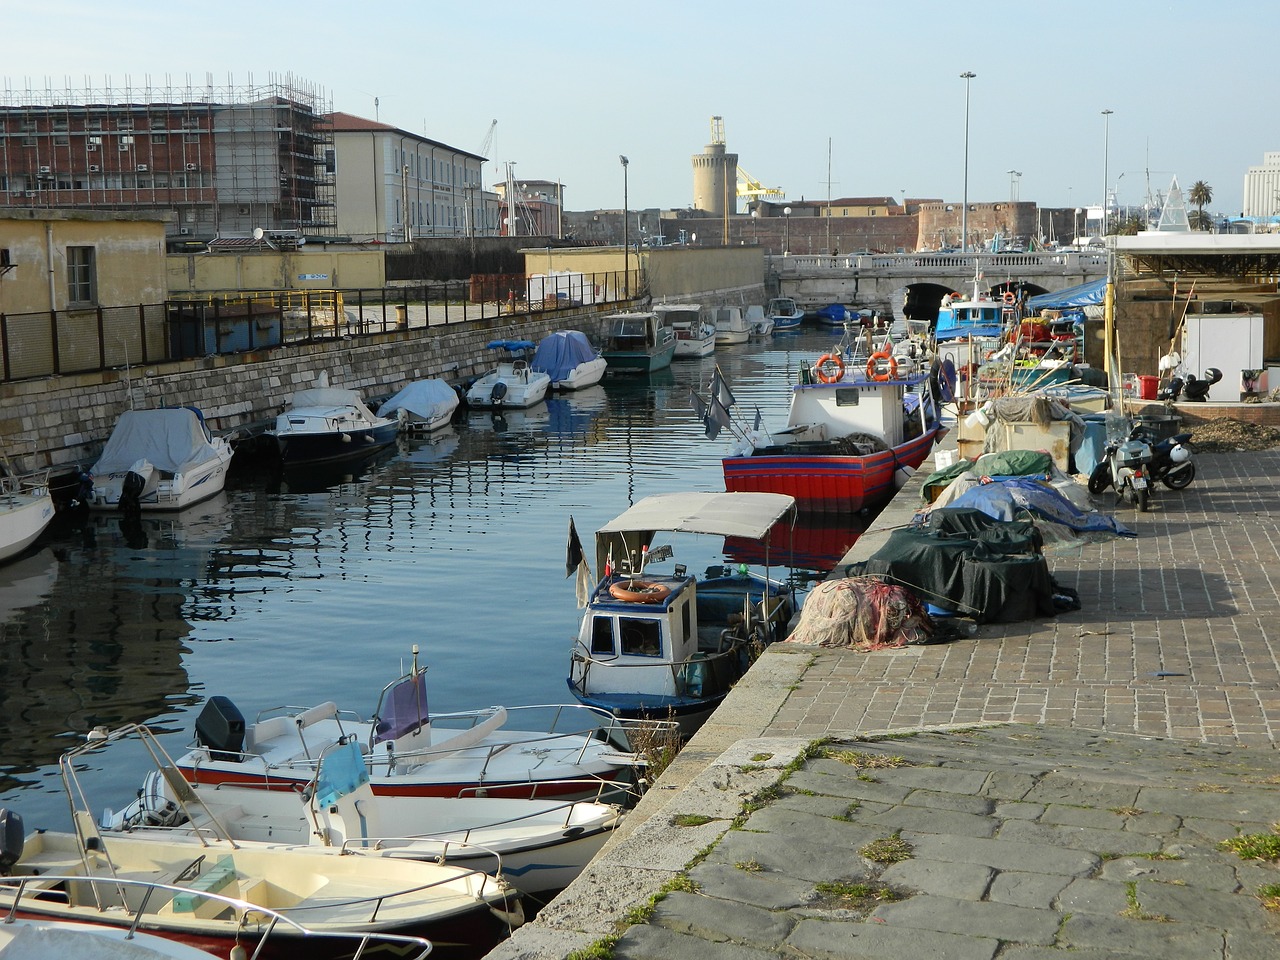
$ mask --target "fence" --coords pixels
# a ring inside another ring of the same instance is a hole
[[[467,280],[378,289],[302,291],[241,291],[174,299],[156,304],[0,315],[0,380],[5,382],[58,375],[94,372],[133,365],[274,348],[290,345],[432,327],[620,302],[628,288],[634,297],[642,296],[643,277],[634,269],[628,279],[623,272],[477,276]]]

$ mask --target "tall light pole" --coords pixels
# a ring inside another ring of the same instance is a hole
[[[1107,187],[1109,176],[1108,166],[1109,156],[1109,118],[1114,112],[1110,109],[1105,109],[1100,112],[1104,118],[1104,188],[1102,204],[1101,229],[1101,234],[1104,239],[1107,235],[1108,217],[1108,202]]]
[[[793,209],[789,206],[785,206],[783,211],[784,215],[784,242],[783,255],[786,256],[789,254],[789,219]]]
[[[965,71],[959,76],[966,81],[965,114],[964,165],[961,253],[967,252],[968,233],[967,228],[968,198],[967,200],[968,183],[969,141],[970,81],[978,75],[971,71]]]
[[[1008,172],[1010,176],[1010,203],[1017,203],[1019,198],[1018,183],[1022,173],[1011,168]]]
[[[628,158],[624,155],[620,155],[619,159],[624,172],[624,213],[623,217],[624,231],[624,298],[629,299],[629,233],[628,222],[629,216],[628,193]]]

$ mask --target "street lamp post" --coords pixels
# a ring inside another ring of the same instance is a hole
[[[628,194],[628,158],[624,155],[620,155],[619,159],[624,172],[624,212],[623,216],[624,234],[624,298],[629,299],[629,236],[628,221],[629,217]]]
[[[1100,112],[1104,117],[1104,188],[1102,204],[1101,227],[1101,234],[1104,239],[1107,235],[1108,217],[1108,202],[1107,187],[1109,176],[1108,166],[1109,154],[1109,118],[1114,112],[1110,109],[1105,109]]]
[[[793,209],[789,206],[785,206],[783,211],[784,215],[784,240],[783,255],[786,256],[789,254],[789,219]]]
[[[973,71],[966,71],[959,75],[966,83],[965,110],[964,168],[961,253],[967,252],[968,233],[967,226],[968,201],[967,197],[968,185],[969,141],[970,84],[971,80],[977,76]]]

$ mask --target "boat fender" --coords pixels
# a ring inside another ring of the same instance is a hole
[[[666,585],[636,580],[614,582],[610,587],[610,593],[613,598],[626,602],[653,604],[662,603],[670,595],[670,590]]]
[[[889,353],[881,351],[872,354],[867,360],[866,374],[868,379],[882,382],[898,378],[898,367],[896,359]],[[884,372],[880,372],[879,365],[882,360],[888,368]]]
[[[816,375],[821,383],[834,383],[842,380],[845,372],[845,362],[838,354],[829,353],[822,356],[816,365]]]

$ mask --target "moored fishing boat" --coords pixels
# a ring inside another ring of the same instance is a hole
[[[662,303],[654,305],[653,309],[660,323],[671,330],[676,341],[675,358],[693,358],[706,356],[714,352],[717,341],[716,324],[706,318],[703,307],[699,304],[679,303]]]
[[[727,491],[782,493],[793,497],[803,513],[853,513],[889,498],[911,472],[919,467],[944,431],[938,416],[932,372],[903,374],[890,350],[879,350],[869,355],[864,366],[853,368],[837,349],[802,370],[799,382],[792,385],[787,426],[779,431],[737,428],[738,444],[721,462]],[[728,425],[730,403],[717,402],[715,395],[728,391],[720,387],[713,389],[711,416],[719,416],[719,425]]]
[[[765,315],[772,320],[774,332],[795,330],[800,327],[805,315],[794,299],[787,297],[778,297],[770,300],[765,309]]]
[[[751,334],[751,326],[742,308],[734,305],[724,305],[714,309],[713,314],[716,332],[715,341],[717,345],[730,345],[748,342]]]
[[[617,372],[648,373],[669,367],[676,350],[676,339],[671,329],[660,323],[654,312],[632,312],[611,315],[605,319],[605,344],[602,351],[609,368]]]
[[[572,653],[567,683],[576,698],[622,717],[674,718],[687,736],[707,718],[767,644],[782,638],[796,606],[789,584],[741,568],[730,574],[719,568],[704,578],[689,575],[684,565],[676,564],[671,572],[656,572],[655,565],[674,558],[670,545],[653,546],[658,533],[692,533],[766,541],[772,528],[794,513],[794,501],[786,495],[724,493],[674,493],[649,496],[597,531],[596,562],[602,574],[586,600],[586,609]]]

